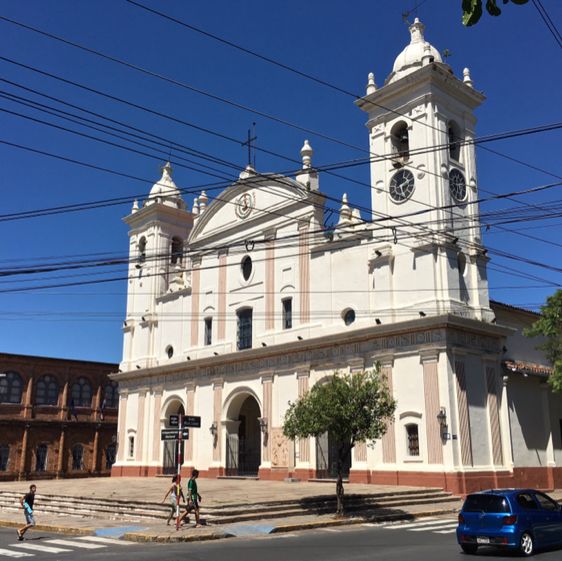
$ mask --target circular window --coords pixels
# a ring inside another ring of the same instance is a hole
[[[449,185],[451,196],[458,202],[462,202],[466,199],[467,195],[467,190],[466,181],[463,174],[457,169],[452,169],[449,174]]]
[[[244,257],[241,263],[241,270],[244,280],[248,281],[251,275],[252,271],[252,260],[250,256],[245,256],[247,257]]]
[[[346,326],[350,325],[354,323],[356,318],[355,311],[352,309],[348,309],[343,315],[343,319]]]
[[[166,353],[169,359],[173,358],[174,350],[172,346],[168,346],[166,349]]]

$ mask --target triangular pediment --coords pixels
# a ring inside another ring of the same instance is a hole
[[[285,224],[290,218],[287,214],[309,206],[318,205],[319,193],[309,191],[301,184],[292,179],[278,175],[261,174],[238,181],[223,191],[211,202],[197,219],[190,235],[189,243],[192,247],[221,239],[243,237],[245,233],[274,227],[278,224]]]

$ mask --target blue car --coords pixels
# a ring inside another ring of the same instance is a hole
[[[518,550],[523,556],[530,556],[539,548],[562,545],[562,507],[554,500],[544,493],[531,489],[494,489],[468,495],[458,517],[457,540],[464,553],[475,554],[480,546],[491,546]]]

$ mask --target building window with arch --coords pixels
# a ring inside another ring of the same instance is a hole
[[[91,407],[92,393],[92,387],[88,379],[84,377],[80,377],[72,384],[71,391],[71,406],[78,407]]]
[[[51,405],[55,406],[58,404],[59,390],[59,385],[55,377],[51,375],[44,375],[36,382],[35,403],[38,405]]]
[[[405,426],[406,433],[407,455],[411,457],[419,457],[419,436],[418,425],[414,423],[410,423]]]
[[[5,376],[0,378],[0,403],[8,403],[17,404],[21,403],[23,388],[23,381],[20,375],[15,372],[6,372]]]
[[[171,250],[170,263],[173,265],[181,265],[183,257],[183,240],[177,237],[173,237],[171,244]]]
[[[36,449],[35,457],[36,455],[35,470],[37,472],[45,472],[47,468],[47,462],[48,448],[47,444],[39,444]]]
[[[342,315],[342,317],[346,326],[352,325],[355,321],[356,317],[356,313],[355,312],[352,308],[347,308]]]
[[[237,350],[252,349],[252,326],[253,312],[252,308],[245,308],[237,311]]]
[[[105,385],[104,390],[104,397],[102,403],[102,410],[106,408],[117,408],[118,406],[119,395],[118,390],[118,384],[115,382],[110,382]]]
[[[459,126],[453,121],[448,122],[448,138],[449,154],[450,158],[456,161],[460,161],[460,150],[462,141],[462,137]]]
[[[408,161],[410,148],[409,143],[409,134],[407,122],[401,121],[392,126],[391,133],[392,159],[395,167],[399,167]]]
[[[282,325],[283,329],[292,329],[292,298],[286,298],[282,300]]]
[[[249,256],[245,256],[242,261],[241,264],[241,270],[242,276],[245,281],[249,280],[251,275],[253,266],[251,257]]]
[[[84,470],[83,456],[84,458],[84,449],[83,445],[78,443],[72,447],[72,470]]]
[[[4,445],[0,445],[0,472],[6,471],[8,470],[9,456],[9,447],[10,446],[2,444]]]
[[[204,320],[204,346],[208,346],[212,344],[212,317],[206,317]]]
[[[135,446],[135,437],[133,436],[129,436],[128,441],[128,458],[130,459],[134,458]]]

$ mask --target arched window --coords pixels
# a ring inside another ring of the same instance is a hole
[[[171,255],[170,260],[171,264],[175,264],[182,265],[183,249],[183,240],[177,237],[173,237],[171,245]]]
[[[35,403],[38,405],[58,405],[59,385],[56,379],[51,375],[43,375],[38,381],[36,385],[36,390]]]
[[[72,470],[83,470],[84,467],[83,462],[84,449],[82,444],[75,444],[72,448]]]
[[[456,161],[460,161],[460,150],[462,141],[462,137],[459,126],[453,121],[450,121],[448,125],[448,138],[449,152],[450,158]]]
[[[17,404],[21,403],[23,387],[23,381],[20,375],[15,372],[6,372],[4,376],[0,377],[0,402]]]
[[[410,148],[409,145],[409,137],[408,126],[403,120],[394,125],[391,131],[391,139],[393,158],[393,163],[395,167],[400,167],[408,160]]]
[[[348,326],[354,323],[356,318],[356,315],[354,310],[350,308],[343,312],[342,317],[346,326]]]
[[[118,406],[119,395],[118,392],[118,384],[115,382],[110,382],[104,386],[104,397],[103,402],[104,408],[117,408]]]
[[[47,444],[39,444],[36,449],[36,462],[35,471],[42,472],[46,471],[47,467],[47,458],[48,448]]]
[[[88,379],[84,377],[80,377],[72,384],[71,391],[71,405],[74,405],[76,407],[91,407],[92,393],[92,387]]]
[[[253,268],[252,260],[250,256],[245,256],[242,261],[241,264],[241,269],[242,275],[244,280],[247,281],[249,280],[252,272],[252,266]]]
[[[0,471],[7,471],[8,469],[9,453],[9,446],[7,445],[0,445]]]
[[[413,423],[405,426],[406,431],[407,445],[407,452],[408,456],[419,456],[419,440],[418,425]]]
[[[143,265],[146,260],[146,251],[147,241],[145,237],[141,237],[138,243],[137,268],[139,268]]]

